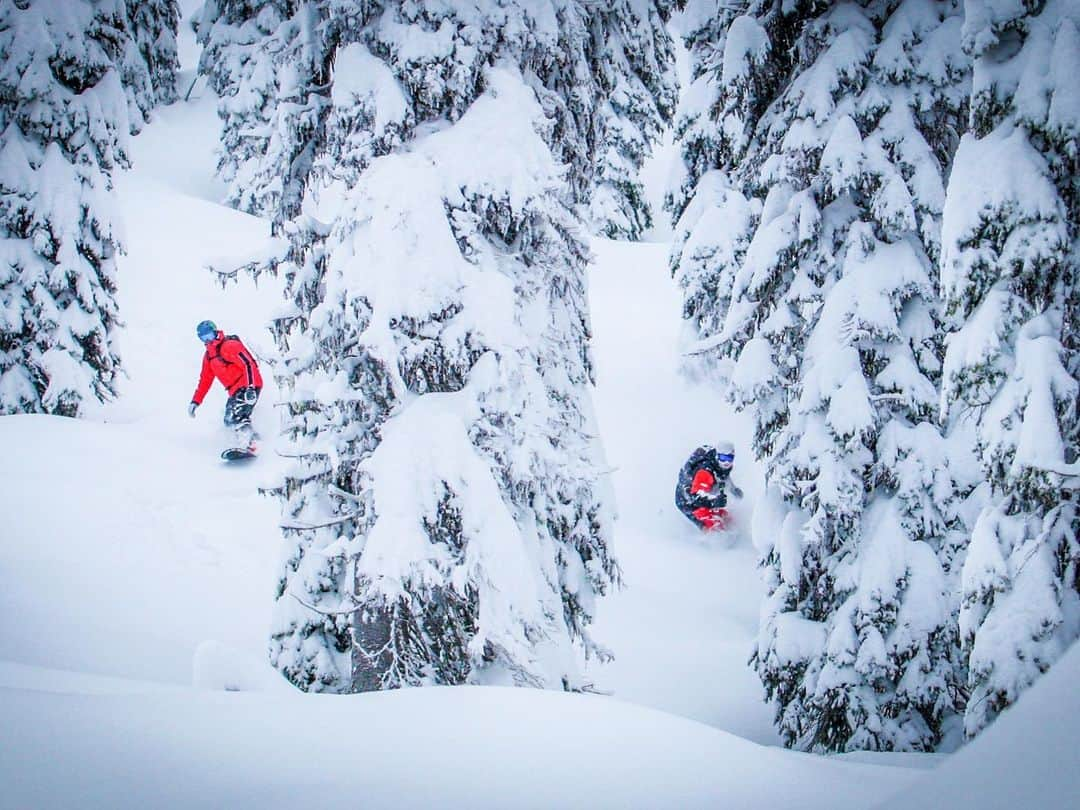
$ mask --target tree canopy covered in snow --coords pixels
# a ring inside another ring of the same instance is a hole
[[[1029,4],[968,0],[962,47],[975,64],[970,125],[958,148],[944,213],[942,285],[951,331],[945,364],[942,399],[958,430],[974,428],[977,454],[992,491],[974,528],[963,572],[963,605],[959,624],[969,661],[970,698],[965,720],[967,735],[974,735],[1055,662],[1080,634],[1080,521],[1069,473],[1080,449],[1078,410],[1080,383],[1080,264],[1077,259],[1080,213],[1080,97],[1075,80],[1080,63],[1080,7],[1066,1]]]
[[[144,114],[154,106],[173,103],[177,98],[177,73],[179,69],[176,40],[180,16],[178,0],[127,0],[126,7],[132,37],[139,57],[148,77],[152,95],[140,99],[140,108]]]
[[[684,160],[666,201],[678,219],[671,265],[684,292],[687,368],[726,383],[731,400],[756,418],[755,449],[768,466],[768,492],[752,528],[770,589],[755,660],[787,744],[808,749],[930,749],[956,745],[955,716],[973,736],[1055,660],[1080,633],[1077,514],[1073,503],[1077,453],[1077,97],[1072,77],[1080,66],[1076,12],[1065,2],[1026,4],[990,0],[794,3],[759,1],[736,6],[687,1],[677,21],[692,58],[693,79],[675,123]]]
[[[270,217],[276,227],[297,215],[312,166],[315,137],[328,106],[329,59],[334,50],[323,45],[318,24],[319,3],[302,0],[210,0],[204,6],[196,28],[203,47],[199,70],[209,76],[211,86],[220,97],[219,112],[224,122],[218,172],[228,184],[227,202],[245,211]],[[359,15],[368,4],[354,4]]]
[[[930,750],[940,745],[960,704],[961,678],[949,574],[950,552],[963,529],[959,511],[972,474],[946,446],[936,424],[942,342],[935,281],[945,183],[952,147],[965,110],[968,73],[959,47],[961,20],[958,4],[914,1],[829,4],[760,2],[714,17],[708,4],[689,4],[682,21],[695,59],[696,78],[677,124],[684,140],[685,176],[670,198],[679,217],[672,263],[684,294],[694,363],[726,374],[733,403],[755,414],[755,450],[767,464],[768,494],[756,513],[753,538],[766,567],[769,590],[755,660],[787,745],[813,750]]]
[[[590,208],[590,218],[596,230],[612,238],[638,239],[652,226],[654,213],[645,199],[640,173],[645,159],[663,134],[663,125],[670,124],[676,102],[673,47],[666,26],[670,13],[671,0],[621,0],[593,5],[594,59],[600,63],[597,79],[604,97],[597,116],[600,131],[596,151],[597,156]]]
[[[29,0],[0,4],[0,236],[0,413],[44,412],[75,416],[87,401],[112,396],[119,367],[113,341],[117,325],[115,259],[121,243],[120,227],[113,210],[110,173],[127,164],[127,136],[140,127],[146,114],[157,101],[168,97],[175,60],[175,2],[160,2],[129,18],[132,5],[116,0]],[[152,69],[143,54],[153,57]]]
[[[304,690],[355,691],[427,683],[497,682],[582,689],[581,655],[605,654],[587,634],[595,599],[619,579],[608,546],[612,508],[589,394],[592,378],[584,271],[588,259],[579,214],[592,196],[598,138],[619,114],[638,130],[626,166],[644,159],[643,147],[659,133],[672,93],[669,43],[662,27],[667,7],[628,2],[621,17],[592,4],[514,2],[365,4],[333,2],[208,5],[199,28],[207,47],[203,62],[222,97],[226,144],[222,166],[234,203],[271,216],[289,245],[278,269],[287,277],[290,305],[274,325],[284,357],[278,375],[289,391],[286,424],[296,461],[281,486],[287,539],[273,632],[272,659],[285,675]],[[622,211],[639,225],[645,221],[636,202]],[[612,114],[611,98],[627,105]]]
[[[676,91],[671,40],[665,25],[671,11],[668,0],[629,0],[600,4],[556,0],[526,5],[499,1],[458,4],[356,2],[341,0],[209,0],[197,25],[204,48],[201,65],[220,97],[224,131],[219,168],[229,186],[228,201],[239,209],[270,217],[277,227],[298,215],[307,187],[328,175],[353,174],[374,157],[411,139],[414,128],[442,117],[455,122],[485,85],[484,73],[502,48],[513,61],[530,63],[525,72],[552,122],[550,140],[557,158],[568,166],[567,181],[582,215],[610,236],[637,239],[653,220],[637,174],[674,110]],[[362,37],[382,66],[350,62],[347,77],[336,63],[338,53]],[[331,96],[353,90],[366,99],[348,110],[356,118],[344,121],[341,101]],[[386,83],[391,75],[405,96]],[[353,74],[371,68],[374,76]],[[314,145],[330,141],[329,151]]]

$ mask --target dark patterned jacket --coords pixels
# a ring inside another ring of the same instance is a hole
[[[729,482],[731,468],[722,468],[718,459],[716,449],[710,446],[697,447],[680,471],[675,494],[675,503],[678,509],[689,517],[694,509],[725,507],[727,503],[726,486]],[[710,492],[693,493],[691,490],[695,477],[702,470],[711,475],[715,482]],[[732,483],[733,494],[742,495]]]

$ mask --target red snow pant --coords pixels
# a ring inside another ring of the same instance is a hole
[[[726,530],[729,526],[732,518],[726,509],[717,507],[713,508],[700,507],[692,511],[693,516],[705,531],[721,531]]]

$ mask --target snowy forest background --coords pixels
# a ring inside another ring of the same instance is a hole
[[[659,381],[680,374],[691,394],[731,409],[691,434],[701,444],[739,429],[740,467],[761,477],[737,518],[765,582],[753,595],[757,637],[739,652],[758,677],[778,741],[814,753],[963,751],[1064,658],[1060,684],[1075,676],[1080,619],[1080,263],[1080,6],[1067,0],[539,1],[207,0],[0,0],[0,412],[17,470],[33,451],[18,434],[41,436],[63,461],[62,423],[26,421],[30,413],[106,424],[133,407],[143,357],[184,358],[199,351],[192,334],[147,333],[183,349],[123,342],[157,317],[147,303],[124,307],[123,254],[146,235],[123,215],[122,186],[152,125],[203,96],[213,103],[221,131],[174,130],[214,140],[218,200],[269,227],[196,271],[226,288],[275,301],[257,321],[273,339],[248,334],[275,382],[260,407],[274,457],[243,497],[273,496],[279,524],[276,585],[265,597],[270,661],[291,693],[359,693],[418,686],[518,686],[575,693],[605,691],[596,674],[621,649],[599,631],[604,604],[626,587],[620,548],[634,510],[616,496],[609,442],[597,413],[596,264],[615,260],[627,286],[642,272],[675,281],[682,321],[671,352],[628,359]],[[662,316],[647,304],[618,314],[628,337]],[[288,703],[297,728],[333,707]],[[663,205],[657,205],[646,175],[664,157]],[[191,39],[198,68],[182,70],[178,40]],[[1045,699],[1076,733],[1076,705]],[[203,668],[229,668],[227,656],[202,649]],[[645,496],[667,509],[671,487]],[[197,148],[174,139],[161,154]],[[637,389],[642,408],[661,395]]]

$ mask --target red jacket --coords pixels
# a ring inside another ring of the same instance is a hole
[[[216,338],[206,345],[199,381],[191,402],[200,405],[216,377],[227,390],[230,396],[245,387],[262,388],[263,382],[257,363],[249,351],[235,334],[226,336],[220,329]]]

